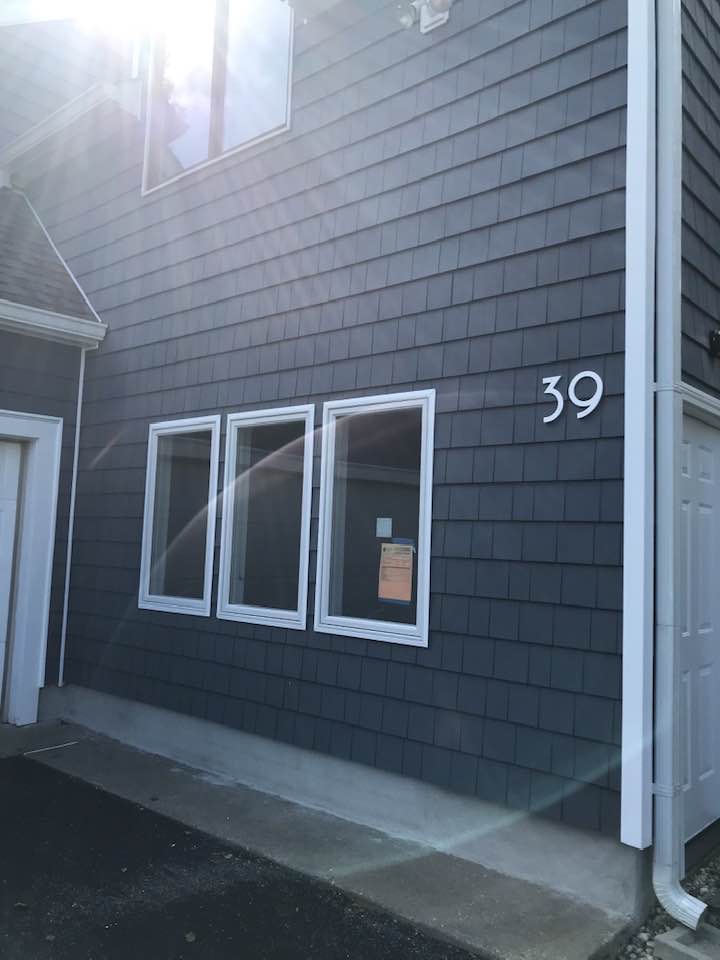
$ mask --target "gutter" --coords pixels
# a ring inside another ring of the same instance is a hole
[[[678,514],[681,440],[683,427],[683,399],[681,381],[682,78],[681,0],[642,0],[648,16],[657,15],[657,88],[657,200],[656,312],[655,455],[656,522],[655,667],[656,689],[655,712],[655,821],[653,884],[658,900],[673,918],[696,930],[707,905],[687,893],[680,884],[684,871],[684,816],[678,654],[681,636],[679,595],[676,588],[682,581]]]

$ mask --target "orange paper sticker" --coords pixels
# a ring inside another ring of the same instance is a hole
[[[409,544],[403,544],[383,543],[381,549],[378,592],[379,599],[405,603],[411,603],[412,597],[413,546]]]

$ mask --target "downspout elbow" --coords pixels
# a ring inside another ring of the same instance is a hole
[[[706,904],[685,891],[680,884],[677,874],[670,865],[660,864],[656,862],[653,866],[653,885],[657,898],[664,909],[677,921],[692,929],[696,930],[707,908]]]

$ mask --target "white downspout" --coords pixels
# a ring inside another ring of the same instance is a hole
[[[86,355],[88,348],[82,348],[80,358],[74,444],[68,523],[63,605],[58,677],[58,687],[64,687],[64,673],[71,573],[74,533],[75,510],[79,456],[82,407],[84,387]]]
[[[656,498],[655,757],[655,823],[653,885],[660,903],[676,920],[696,930],[707,905],[685,892],[680,882],[684,872],[684,822],[678,654],[681,635],[679,598],[676,590],[683,578],[678,524],[680,455],[683,421],[682,397],[678,389],[681,379],[682,94],[681,0],[655,0],[657,21],[657,247],[656,270]]]

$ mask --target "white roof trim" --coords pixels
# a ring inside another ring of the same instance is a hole
[[[99,321],[69,316],[5,300],[0,298],[0,329],[13,333],[84,347],[97,347],[106,335],[107,326]]]
[[[57,247],[27,195],[23,192],[22,194],[35,220],[42,231],[49,245],[57,258],[62,265],[73,284],[97,322],[101,322],[101,319],[69,266]]]

